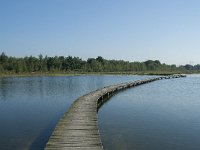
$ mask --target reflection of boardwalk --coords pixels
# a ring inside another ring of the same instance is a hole
[[[139,85],[157,80],[172,78],[184,77],[186,76],[178,75],[172,75],[174,76],[160,77],[148,79],[132,82],[109,86],[90,93],[83,96],[77,99],[72,105],[67,113],[60,119],[45,148],[45,150],[72,150],[76,149],[85,150],[101,150],[103,149],[97,124],[97,108],[101,106],[104,102],[106,98],[118,91],[131,87]]]

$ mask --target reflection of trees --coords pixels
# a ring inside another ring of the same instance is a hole
[[[6,101],[7,100],[8,90],[8,82],[7,78],[0,78],[0,100],[2,101]]]

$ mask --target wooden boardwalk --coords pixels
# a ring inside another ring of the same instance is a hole
[[[75,101],[69,109],[60,120],[56,126],[47,144],[46,145],[45,150],[104,150],[102,145],[98,128],[97,109],[105,102],[106,98],[110,97],[115,93],[124,89],[151,82],[158,80],[165,79],[184,77],[184,75],[173,75],[171,76],[159,77],[147,79],[131,82],[114,85],[110,86],[94,91],[79,98]]]

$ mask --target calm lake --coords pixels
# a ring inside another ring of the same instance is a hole
[[[116,76],[107,75],[103,76],[78,76],[56,77],[24,77],[4,78],[0,78],[0,136],[0,150],[25,150],[29,149],[34,150],[42,150],[58,120],[64,113],[69,107],[72,103],[77,98],[93,90],[107,86],[113,84],[135,80],[145,78],[148,76]]]
[[[105,149],[112,150],[178,150],[200,150],[200,75],[193,75],[184,78],[165,80],[161,80],[140,86],[121,92],[110,99],[99,111],[99,126],[103,144]]]
[[[169,150],[173,149],[182,150],[186,149],[195,150],[200,149],[200,76],[194,75],[185,78],[174,79],[168,80],[162,80],[143,85],[120,92],[103,105],[98,114],[99,122],[99,127],[102,140],[105,149],[114,150],[128,149],[151,150]],[[57,77],[26,77],[0,78],[0,142],[0,149],[5,150],[42,150],[58,120],[75,100],[80,96],[89,92],[108,85],[147,78],[150,76],[135,76],[105,75],[103,76],[79,76]]]

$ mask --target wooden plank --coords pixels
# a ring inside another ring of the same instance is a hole
[[[174,75],[170,76],[161,77],[146,79],[132,82],[124,83],[113,85],[94,91],[79,98],[73,103],[69,109],[60,120],[56,126],[47,144],[46,145],[45,150],[104,150],[102,145],[98,128],[97,115],[97,109],[105,102],[107,98],[112,96],[112,94],[124,89],[151,82],[158,80],[164,79],[175,78],[186,77],[183,75]]]

